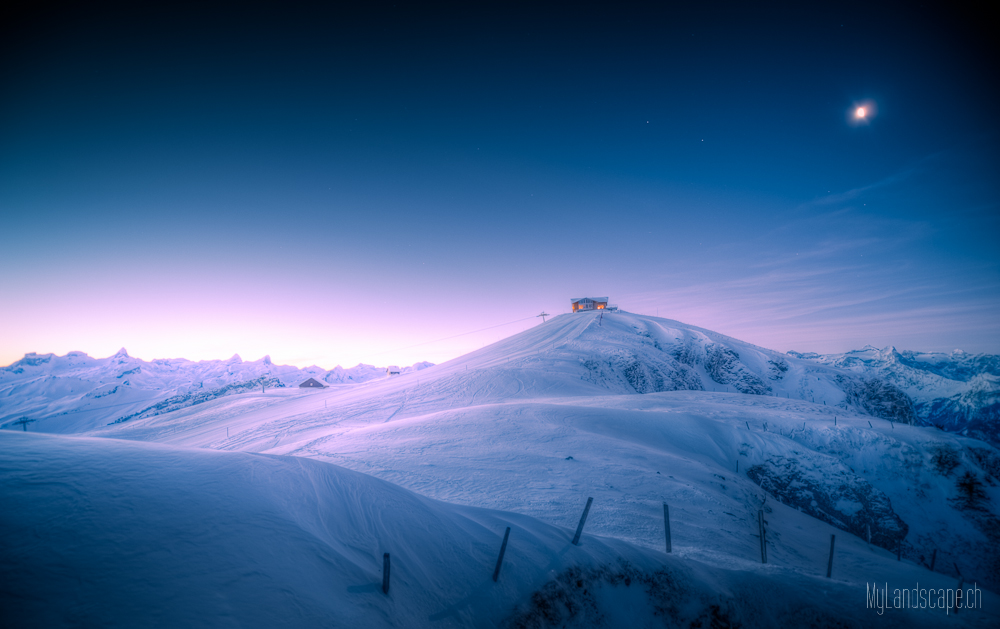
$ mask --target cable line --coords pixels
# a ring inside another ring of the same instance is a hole
[[[467,335],[476,333],[525,321],[536,318],[536,316],[530,316],[528,317],[472,331],[466,332],[443,338],[424,342],[409,346],[387,350],[369,355],[376,356],[397,351],[400,351],[456,338]]]

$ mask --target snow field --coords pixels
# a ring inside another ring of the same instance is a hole
[[[526,516],[447,504],[422,497],[380,480],[317,461],[110,440],[4,432],[0,433],[0,481],[3,485],[0,533],[6,541],[0,553],[4,592],[0,618],[5,626],[377,627],[544,626],[546,619],[559,619],[564,626],[656,626],[665,621],[709,624],[713,619],[755,626],[801,624],[824,626],[867,618],[863,604],[842,605],[859,594],[851,583],[802,576],[776,566],[752,570],[714,568],[682,556],[670,556],[585,532],[580,547],[569,543],[574,528],[553,526]],[[912,612],[886,617],[887,626],[931,626],[935,616]],[[504,527],[513,529],[499,582],[490,578]],[[392,553],[392,582],[388,596],[381,594],[381,553]],[[976,626],[990,616],[973,611],[951,621],[958,626]],[[951,578],[920,574],[921,582],[947,588]],[[894,580],[911,578],[905,567],[890,575]],[[985,606],[995,609],[996,597],[986,592]]]
[[[434,591],[413,604],[419,612],[362,608],[361,617],[406,627],[450,622],[457,626],[586,626],[654,623],[663,618],[701,619],[705,624],[738,621],[747,626],[871,624],[877,616],[865,607],[865,584],[878,581],[898,588],[957,586],[955,565],[987,592],[1000,584],[1000,545],[989,536],[1000,491],[989,482],[996,451],[983,442],[934,429],[892,424],[849,404],[837,380],[848,371],[770,351],[676,322],[619,313],[609,316],[568,314],[450,362],[398,377],[325,390],[252,391],[91,431],[89,435],[187,449],[226,450],[241,461],[299,461],[251,453],[315,459],[306,466],[329,462],[394,484],[384,486],[468,519],[458,528],[481,544],[419,557],[438,580],[408,582]],[[515,521],[508,560],[524,535],[534,535],[543,548],[528,563],[546,570],[531,573],[484,608],[467,585],[490,577],[503,529]],[[956,481],[965,472],[986,480],[983,504],[969,510],[956,503]],[[588,496],[596,498],[584,532],[611,550],[597,557],[588,541],[580,548],[566,547]],[[937,625],[937,612],[892,610],[877,619],[878,624]],[[382,551],[369,543],[353,569],[372,571],[371,587],[378,588]],[[759,509],[767,517],[769,563],[761,566],[756,524]],[[663,555],[662,502],[670,503],[674,553]],[[381,521],[397,517],[346,498],[341,507]],[[997,622],[997,605],[988,602],[981,613],[963,616],[957,623]],[[898,517],[907,527],[901,563],[891,545]],[[825,578],[830,534],[838,536],[832,581]],[[475,573],[452,569],[451,559],[477,556]],[[282,510],[294,513],[303,490],[293,488]],[[857,514],[870,519],[875,544],[868,545]],[[922,566],[936,548],[938,575]],[[383,538],[404,549],[417,542],[392,536]],[[353,609],[361,599],[333,596]],[[675,606],[693,597],[699,601],[685,611]],[[428,514],[425,533],[439,529]],[[668,576],[688,569],[687,581]],[[641,595],[625,581],[642,583]],[[395,584],[397,551],[392,551]]]

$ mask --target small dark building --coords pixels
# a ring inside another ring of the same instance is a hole
[[[326,388],[326,385],[318,381],[313,378],[310,378],[300,384],[298,388]]]

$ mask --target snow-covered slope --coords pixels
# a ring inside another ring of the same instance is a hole
[[[511,397],[530,398],[548,389],[558,395],[588,395],[608,393],[645,393],[679,390],[727,391],[801,399],[858,411],[902,423],[918,423],[1000,444],[1000,356],[967,354],[957,351],[949,355],[870,348],[838,355],[779,353],[676,321],[618,313],[583,313],[555,318],[544,325],[451,362],[475,370],[467,377],[447,378],[448,396],[455,392],[454,384],[477,389],[475,403]],[[219,397],[261,388],[294,386],[310,376],[331,385],[362,383],[385,377],[385,369],[367,365],[329,370],[272,365],[269,358],[247,363],[236,356],[226,361],[156,360],[148,363],[131,357],[123,350],[108,359],[95,359],[76,351],[63,357],[31,354],[0,371],[0,427],[24,417],[36,420],[35,430],[69,433],[174,410]],[[428,362],[402,368],[403,375],[431,366]],[[492,380],[486,389],[470,381],[487,376]]]
[[[867,553],[858,541],[843,540],[834,580],[775,564],[712,567],[677,554],[669,555],[584,533],[580,546],[570,544],[575,518],[556,527],[522,515],[452,505],[431,500],[372,477],[307,459],[186,449],[161,445],[2,431],[0,439],[0,580],[0,625],[7,627],[463,627],[782,626],[843,627],[878,622],[879,626],[986,626],[994,620],[999,597],[982,591],[982,609],[962,611],[958,617],[940,610],[889,611],[884,617],[865,607],[866,589],[849,575],[860,568],[851,557]],[[871,581],[949,589],[953,580],[871,552],[861,572]],[[504,528],[512,528],[498,582],[491,579]],[[381,592],[383,552],[391,556],[389,593]]]
[[[674,557],[717,573],[737,574],[736,582],[758,584],[787,573],[793,605],[814,605],[818,592],[841,611],[837,621],[855,623],[854,609],[865,609],[865,583],[888,579],[890,587],[911,588],[948,576],[956,586],[960,577],[992,592],[1000,589],[1000,453],[987,442],[911,423],[916,407],[900,385],[851,365],[772,351],[674,321],[624,313],[562,315],[527,331],[444,364],[395,377],[318,390],[254,389],[153,416],[139,416],[89,431],[87,435],[193,447],[311,458],[363,472],[435,500],[516,514],[555,527],[574,526],[587,495],[596,498],[587,526],[589,532],[623,541],[638,554],[657,553],[663,544],[663,501],[671,505]],[[835,582],[848,584],[840,591],[824,579],[830,535],[836,534]],[[769,563],[761,566],[758,514],[766,518]],[[733,587],[720,581],[713,586],[724,606],[735,604]],[[560,577],[532,589],[559,598]],[[913,621],[931,623],[940,619],[925,610]],[[997,622],[997,607],[986,607],[987,619]],[[787,621],[783,624],[825,624],[811,620]],[[772,619],[744,624],[781,624]]]
[[[881,349],[870,347],[842,354],[827,355],[791,353],[795,356],[815,363],[849,370],[866,379],[879,379],[903,391],[912,400],[915,414],[919,423],[936,426],[947,431],[956,432],[1000,444],[1000,356],[984,354],[973,355],[957,350],[949,354],[906,351],[899,352],[893,347]]]
[[[441,500],[518,512],[554,522],[572,519],[582,492],[597,497],[601,506],[593,515],[594,532],[658,548],[662,500],[670,501],[677,514],[677,544],[703,561],[751,562],[757,552],[753,535],[758,509],[772,514],[780,560],[807,572],[822,565],[827,526],[873,542],[869,555],[894,554],[901,541],[904,558],[928,566],[937,551],[936,570],[971,576],[993,588],[1000,586],[1000,527],[995,506],[1000,499],[1000,455],[990,444],[929,428],[891,422],[867,412],[871,408],[892,419],[902,410],[876,388],[844,391],[844,383],[862,382],[848,369],[787,356],[676,322],[634,315],[589,313],[563,316],[453,361],[395,379],[374,381],[346,388],[283,395],[253,392],[152,418],[106,427],[91,434],[221,449],[288,454],[325,460],[380,477]]]
[[[11,422],[26,417],[32,420],[32,429],[60,433],[77,432],[116,421],[126,421],[134,417],[150,416],[250,390],[295,386],[310,377],[332,385],[357,383],[386,377],[386,369],[363,364],[347,369],[340,367],[327,371],[315,366],[304,369],[288,366],[273,365],[269,357],[251,362],[242,360],[236,354],[231,359],[195,362],[182,359],[164,359],[147,362],[129,356],[124,348],[113,356],[103,359],[95,359],[82,352],[71,352],[64,356],[28,354],[22,359],[0,370],[0,426],[11,427]],[[425,368],[431,363],[419,363],[403,369],[404,373]]]

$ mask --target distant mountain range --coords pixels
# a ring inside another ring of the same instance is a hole
[[[773,395],[854,409],[885,420],[929,426],[1000,444],[1000,356],[956,351],[949,354],[879,349],[870,346],[843,354],[779,353],[689,325],[676,324],[673,339],[636,328],[634,336],[604,340],[580,349],[581,380],[616,393],[686,390],[730,391],[756,395]],[[109,358],[96,359],[78,351],[63,356],[31,354],[0,370],[0,426],[9,427],[23,416],[38,421],[36,428],[48,432],[80,432],[104,424],[160,414],[220,397],[257,389],[295,386],[310,377],[329,385],[350,385],[386,377],[386,368],[366,365],[328,370],[274,365],[268,356],[258,361],[242,361],[238,355],[226,360],[192,362],[184,359],[161,359],[148,362],[132,357],[123,349]],[[426,368],[433,364],[424,361],[399,370],[401,375]]]
[[[908,351],[897,351],[895,347],[880,349],[868,346],[863,349],[840,354],[822,355],[807,353],[788,352],[792,355],[807,361],[850,371],[866,382],[879,382],[889,391],[902,392],[906,398],[897,395],[901,404],[911,403],[916,423],[931,426],[996,443],[1000,442],[1000,356],[987,354],[969,354],[958,349],[949,354]]]
[[[328,385],[349,385],[387,377],[386,368],[363,364],[347,369],[339,366],[329,371],[316,366],[302,368],[272,364],[269,355],[258,361],[243,361],[237,354],[227,360],[193,361],[182,359],[159,359],[147,362],[130,356],[123,347],[113,357],[93,358],[82,352],[71,352],[63,356],[30,353],[9,366],[0,368],[0,426],[7,428],[21,426],[13,423],[24,417],[31,421],[29,429],[63,433],[80,432],[105,424],[164,413],[228,395],[259,389],[293,387],[311,377]],[[427,361],[397,370],[404,374],[431,366]]]

